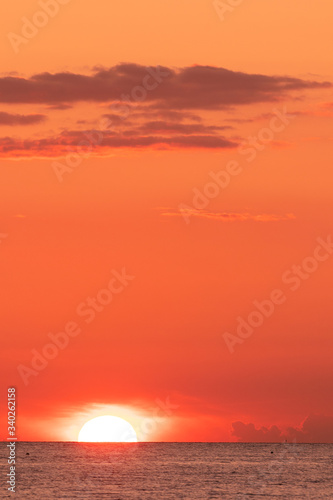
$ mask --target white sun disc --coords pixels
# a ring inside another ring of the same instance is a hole
[[[133,427],[125,420],[121,418],[113,416],[101,416],[92,419],[85,423],[79,432],[78,441],[81,442],[137,442],[137,436]]]

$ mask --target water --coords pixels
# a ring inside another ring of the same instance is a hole
[[[265,498],[288,499],[333,499],[332,461],[333,455],[333,445],[315,444],[247,444],[225,443],[138,443],[116,444],[50,443],[17,443],[17,486],[15,494],[8,492],[5,483],[8,471],[6,442],[0,444],[1,467],[0,472],[0,498],[31,499],[45,500],[52,499],[112,499],[116,500],[157,499],[261,499]]]

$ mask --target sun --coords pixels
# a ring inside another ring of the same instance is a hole
[[[111,416],[101,416],[92,419],[85,423],[79,432],[78,441],[81,442],[136,442],[138,441],[136,433],[133,427],[125,420],[119,417]]]

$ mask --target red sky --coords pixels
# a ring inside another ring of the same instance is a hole
[[[7,6],[1,22],[0,125],[1,192],[0,249],[1,287],[1,430],[5,438],[6,394],[9,385],[18,388],[18,437],[23,440],[76,440],[79,429],[88,418],[109,413],[128,419],[143,440],[172,441],[333,441],[332,375],[332,309],[330,303],[333,261],[330,244],[332,203],[332,72],[327,55],[332,43],[331,22],[333,7],[329,0],[318,0],[315,7],[300,0],[281,0],[276,6],[263,0],[245,1],[222,16],[209,0],[160,3],[152,0],[113,2],[57,2],[52,16],[42,15],[38,1],[21,0]],[[248,327],[243,337],[236,332],[240,319],[259,318],[256,304],[276,296],[280,301],[258,327]],[[64,349],[46,348],[65,327],[74,335],[61,336]],[[55,356],[36,367],[32,359],[43,351]],[[42,24],[37,29],[22,18]]]

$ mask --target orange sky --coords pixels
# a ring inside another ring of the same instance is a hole
[[[275,440],[332,441],[333,433],[331,393],[332,311],[330,301],[333,261],[329,245],[321,245],[322,262],[310,260],[321,240],[327,241],[332,233],[332,71],[328,61],[328,48],[332,46],[332,1],[318,0],[315,5],[300,0],[288,1],[244,0],[221,20],[211,0],[97,2],[87,0],[56,3],[54,17],[35,17],[42,7],[33,0],[20,0],[7,6],[1,20],[0,127],[0,259],[2,298],[1,317],[1,428],[5,438],[5,398],[8,385],[18,387],[18,431],[21,440],[76,440],[79,429],[87,419],[106,413],[124,417],[134,426],[142,440],[181,441]],[[253,302],[267,300],[274,289],[280,289],[286,300],[230,353],[224,333],[236,334],[239,316],[246,319],[255,309]],[[33,349],[41,353],[53,334],[61,333],[69,322],[77,324],[77,334],[40,371],[32,367]],[[315,266],[294,292],[288,278],[294,265]],[[85,316],[78,311],[93,310],[89,298],[107,298],[101,291],[113,280],[112,302]],[[22,42],[23,18],[45,20],[46,24]],[[128,284],[114,276],[126,269]],[[228,183],[217,185],[216,179],[225,179],[228,171]],[[34,371],[22,376],[22,366]]]

